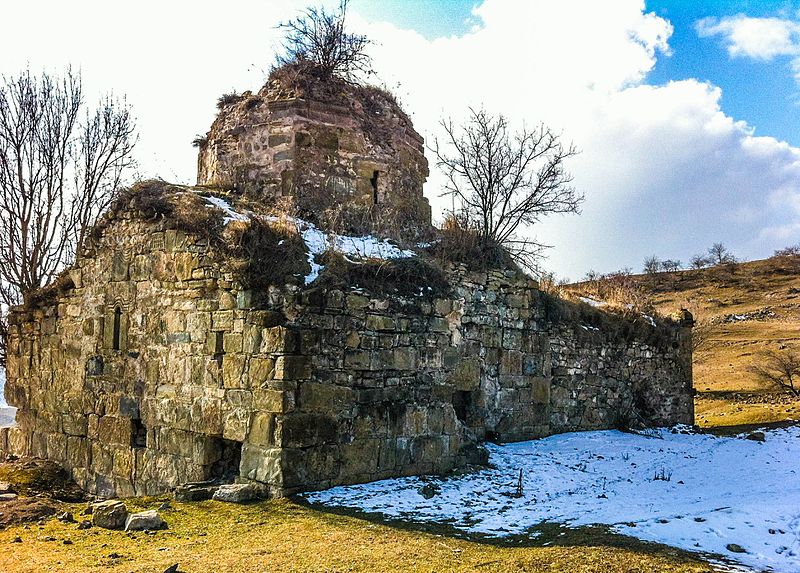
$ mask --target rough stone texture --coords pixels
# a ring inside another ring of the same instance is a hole
[[[62,464],[83,488],[104,497],[161,494],[183,483],[234,477],[264,484],[272,495],[403,475],[445,472],[468,461],[480,440],[523,440],[560,432],[612,427],[630,421],[656,425],[693,422],[689,328],[652,327],[667,343],[654,347],[645,340],[616,338],[589,327],[549,317],[549,299],[533,283],[508,272],[470,273],[459,267],[450,272],[453,295],[446,299],[383,299],[356,291],[273,286],[259,296],[242,289],[235,274],[207,241],[124,216],[110,225],[96,251],[80,258],[70,273],[75,278],[52,300],[12,311],[6,400],[18,408],[17,427],[0,430],[0,448],[7,452],[48,458]],[[121,309],[118,350],[111,334],[116,309]],[[214,348],[220,338],[225,350]]]
[[[282,197],[291,197],[300,211],[325,227],[342,227],[361,232],[369,231],[405,239],[431,228],[431,210],[423,194],[423,185],[429,173],[422,138],[391,96],[375,88],[342,84],[336,93],[300,86],[284,79],[272,79],[258,94],[245,93],[223,107],[200,149],[198,161],[198,184],[232,188],[272,203]]]
[[[124,503],[118,500],[108,500],[110,501],[100,502],[93,505],[92,520],[94,526],[113,530],[122,529],[125,527],[128,516],[128,512]]]
[[[63,465],[82,488],[103,497],[159,494],[190,482],[252,481],[272,496],[402,475],[438,473],[485,459],[482,440],[524,440],[559,432],[613,427],[626,424],[660,425],[693,422],[690,329],[667,325],[603,329],[553,313],[553,302],[534,282],[508,272],[471,273],[461,266],[448,269],[451,295],[385,298],[353,289],[283,286],[247,288],[240,262],[195,224],[196,235],[182,231],[152,196],[149,216],[130,204],[109,216],[91,234],[92,242],[57,283],[10,312],[6,400],[18,409],[14,428],[0,428],[0,452],[46,458]],[[428,172],[420,138],[396,103],[380,90],[346,85],[300,87],[277,77],[256,95],[246,94],[224,105],[199,153],[199,183],[231,188],[255,210],[290,196],[305,215],[331,227],[362,227],[412,241],[430,225],[430,211],[421,189]],[[208,498],[216,490],[208,483],[179,489],[176,496]],[[174,188],[182,196],[194,191]]]
[[[152,531],[166,529],[168,528],[167,524],[160,516],[156,510],[150,510],[129,515],[125,522],[125,531]]]
[[[232,503],[244,503],[255,500],[259,497],[259,491],[252,483],[244,484],[222,484],[213,495],[213,499],[217,501]]]

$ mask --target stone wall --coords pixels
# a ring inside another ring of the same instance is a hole
[[[406,239],[425,233],[431,227],[431,210],[422,190],[429,172],[422,137],[415,131],[409,119],[389,96],[379,89],[343,84],[337,97],[318,94],[274,80],[257,94],[246,93],[229,101],[221,110],[200,148],[198,160],[198,184],[232,188],[272,203],[282,197],[291,197],[301,214],[326,228],[347,229],[359,233],[371,232]]]
[[[523,440],[566,431],[605,428],[630,422],[658,425],[693,422],[689,329],[672,326],[646,327],[621,338],[580,320],[565,320],[552,310],[556,302],[530,282],[509,272],[471,273],[460,267],[451,271],[451,297],[384,298],[357,291],[288,286],[257,293],[242,289],[235,272],[207,242],[160,224],[146,223],[123,217],[108,229],[96,251],[80,258],[57,292],[12,313],[6,398],[18,410],[17,427],[0,431],[0,449],[20,455],[44,456],[66,466],[81,486],[100,495],[155,494],[189,481],[236,478],[263,483],[273,495],[408,474],[439,473],[481,459],[481,440]]]

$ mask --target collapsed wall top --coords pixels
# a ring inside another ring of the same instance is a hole
[[[220,98],[220,112],[207,135],[200,143],[198,163],[198,184],[229,188],[262,200],[268,206],[288,197],[302,216],[328,229],[356,233],[376,233],[400,239],[414,240],[428,232],[431,224],[430,205],[423,195],[423,185],[429,173],[422,137],[415,131],[410,120],[390,94],[378,88],[351,84],[335,78],[323,81],[290,64],[272,72],[268,83],[258,92]]]

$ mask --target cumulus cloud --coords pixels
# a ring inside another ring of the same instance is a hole
[[[712,17],[702,19],[696,23],[696,28],[700,37],[722,37],[725,43],[730,57],[747,57],[765,61],[769,61],[778,56],[792,56],[800,54],[800,24],[791,20],[772,17],[762,18],[749,17],[741,14],[720,19]]]
[[[381,76],[400,89],[402,99],[429,140],[440,135],[435,126],[440,116],[461,116],[469,106],[482,105],[529,124],[542,120],[573,141],[582,152],[572,163],[576,186],[587,194],[582,216],[549,219],[530,231],[541,241],[554,245],[548,264],[558,272],[577,278],[590,268],[607,271],[626,266],[639,268],[644,257],[652,253],[686,260],[720,239],[744,257],[766,256],[788,238],[765,230],[773,227],[790,228],[800,213],[794,204],[800,187],[800,159],[797,148],[769,137],[756,136],[747,122],[726,116],[720,105],[722,94],[718,87],[692,79],[653,86],[645,82],[658,57],[668,57],[671,23],[645,10],[642,1],[606,3],[576,1],[513,3],[501,0],[487,0],[475,10],[483,25],[462,36],[428,41],[413,32],[398,30],[387,23],[369,28],[381,41],[374,54]],[[440,211],[448,204],[436,194],[442,183],[435,170],[428,184],[428,195]]]
[[[545,122],[582,151],[571,165],[577,187],[587,195],[582,215],[548,219],[531,231],[539,240],[554,245],[548,265],[562,275],[578,278],[588,269],[607,271],[626,266],[637,268],[648,254],[685,259],[720,240],[742,257],[764,256],[800,237],[800,150],[754,131],[742,118],[731,118],[721,109],[719,88],[693,79],[652,86],[646,81],[658,58],[669,57],[672,26],[667,20],[646,11],[643,0],[576,0],[546,1],[482,0],[473,11],[478,25],[462,35],[432,39],[387,23],[364,20],[353,10],[351,24],[376,40],[373,52],[379,77],[395,92],[429,142],[438,135],[437,122],[442,117],[465,118],[469,106],[483,106],[520,124]],[[272,61],[278,35],[274,25],[308,3],[304,0],[230,0],[221,10],[218,3],[142,0],[125,17],[125,29],[137,31],[131,36],[119,34],[119,18],[102,1],[88,0],[79,6],[54,0],[38,3],[13,3],[4,14],[13,20],[40,22],[39,31],[13,26],[0,39],[0,73],[13,73],[29,62],[34,71],[44,66],[55,70],[70,62],[83,69],[89,93],[100,85],[128,95],[142,126],[140,153],[143,173],[186,182],[194,181],[195,153],[189,143],[195,135],[206,131],[214,115],[214,101],[223,92],[259,88]],[[442,179],[434,169],[425,191],[439,212],[448,205],[439,195]],[[777,56],[786,47],[777,39],[757,53]]]

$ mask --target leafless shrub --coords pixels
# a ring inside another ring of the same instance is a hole
[[[723,243],[715,243],[707,250],[709,264],[716,266],[736,264],[737,260],[736,257],[725,247]]]
[[[690,260],[690,268],[697,270],[702,269],[706,267],[711,264],[709,258],[703,255],[698,254],[693,256]]]
[[[667,259],[661,262],[661,269],[665,272],[671,273],[679,271],[683,267],[682,261],[678,260]]]
[[[661,269],[662,264],[660,260],[655,254],[646,258],[645,259],[643,265],[643,271],[645,274],[652,275],[657,274]]]
[[[779,351],[769,350],[762,353],[758,358],[759,363],[751,365],[747,370],[753,374],[761,381],[771,386],[791,393],[796,396],[800,396],[800,354],[792,349],[786,348]]]
[[[788,246],[781,249],[775,250],[773,256],[778,257],[795,257],[800,256],[800,244]]]
[[[471,226],[468,219],[449,214],[446,218],[439,232],[439,238],[432,246],[430,250],[435,258],[440,261],[464,264],[469,269],[478,271],[501,268],[510,269],[517,268],[514,260],[504,248],[489,241],[481,240],[478,230]]]
[[[453,212],[468,222],[466,227],[475,230],[481,244],[502,246],[521,265],[534,268],[545,246],[530,239],[520,239],[518,231],[537,222],[550,213],[578,213],[583,196],[570,185],[572,177],[565,169],[565,161],[578,153],[572,145],[564,147],[555,133],[542,124],[532,130],[524,128],[514,134],[510,132],[507,119],[501,115],[494,116],[483,110],[470,109],[470,116],[464,125],[457,126],[450,120],[442,120],[441,125],[446,134],[444,146],[437,139],[431,149],[447,179],[445,194],[453,199]]]
[[[672,475],[672,471],[668,471],[663,467],[658,471],[654,473],[653,481],[659,481],[670,482]]]
[[[307,8],[301,15],[293,20],[281,23],[279,27],[287,33],[284,45],[285,53],[278,58],[278,65],[299,64],[312,74],[322,79],[329,79],[334,76],[353,82],[358,74],[371,74],[371,59],[365,52],[370,43],[366,36],[346,32],[345,24],[348,0],[340,0],[338,11],[329,13],[322,7]]]

